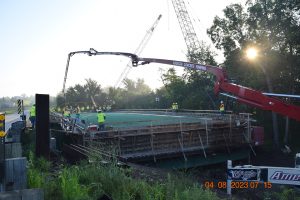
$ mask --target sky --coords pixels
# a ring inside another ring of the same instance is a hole
[[[158,16],[162,13],[162,17],[153,34],[140,57],[159,58],[186,61],[186,56],[187,49],[171,0],[62,0],[0,0],[0,71],[1,79],[0,96],[33,95],[37,93],[55,95],[62,91],[63,81],[68,53],[74,51],[88,50],[92,47],[98,51],[119,51],[133,53]],[[85,83],[85,79],[90,78],[97,81],[104,88],[108,86],[114,86],[129,60],[125,57],[115,56],[90,56],[77,54],[71,58],[66,87]],[[235,3],[240,3],[244,5],[245,0],[184,0],[193,23],[198,38],[213,46],[205,31],[211,26],[216,15],[222,16],[222,10],[228,5]],[[154,64],[149,64],[132,69],[127,77],[133,79],[142,78],[153,89],[162,86],[161,77],[162,70],[167,70],[170,66]],[[222,52],[218,51],[217,60],[220,64],[223,60]]]

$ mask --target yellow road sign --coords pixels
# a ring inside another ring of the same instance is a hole
[[[1,121],[5,120],[5,115],[0,115],[0,119]]]
[[[5,131],[0,131],[0,137],[5,137],[6,134]]]

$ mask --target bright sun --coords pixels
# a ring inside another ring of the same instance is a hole
[[[254,48],[249,48],[246,52],[247,57],[250,59],[255,59],[257,56],[257,50]]]

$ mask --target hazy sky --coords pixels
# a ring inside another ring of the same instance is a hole
[[[37,93],[42,93],[55,95],[62,90],[63,80],[68,53],[72,51],[87,50],[92,47],[99,51],[115,51],[134,52],[140,42],[159,14],[163,15],[151,39],[140,56],[180,60],[185,60],[186,46],[172,5],[171,0],[61,0],[0,0],[0,69],[1,79],[0,96],[10,96],[24,94],[31,95]],[[85,83],[84,79],[89,78],[96,80],[104,87],[115,84],[119,76],[128,62],[128,58],[116,56],[100,56],[90,57],[86,55],[74,55],[71,60],[67,83],[67,88],[77,83]],[[231,3],[240,3],[244,4],[244,0],[185,0],[192,19],[199,39],[210,42],[205,30],[212,25],[213,18],[217,15],[222,15],[222,10]],[[167,66],[151,64],[132,69],[128,77],[133,79],[142,78],[153,88],[161,86],[159,66],[166,70]],[[222,55],[218,55],[218,61],[222,63]]]

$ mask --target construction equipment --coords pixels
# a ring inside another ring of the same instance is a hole
[[[92,103],[95,109],[98,109],[98,107],[93,97],[94,96],[90,96]]]
[[[184,2],[184,0],[172,0],[172,3],[178,20],[184,39],[187,47],[188,53],[193,53],[200,50],[201,49],[201,45],[199,41],[195,31],[190,17]],[[211,96],[207,91],[206,94],[208,96],[213,107],[216,108],[216,106]]]
[[[172,3],[178,20],[183,36],[189,52],[192,52],[199,49],[200,47],[200,43],[198,39],[192,23],[188,12],[186,8],[185,4],[183,0],[172,0]]]
[[[144,49],[151,37],[162,16],[161,13],[156,20],[150,28],[146,33],[146,34],[137,48],[134,53],[134,54],[139,55]],[[118,79],[114,87],[116,88],[119,87],[122,82],[128,75],[128,74],[132,68],[131,62],[128,62],[126,66],[121,74]]]
[[[227,172],[228,176],[227,178],[227,182],[223,182],[227,189],[227,194],[231,196],[231,190],[234,189],[246,188],[246,189],[250,188],[255,189],[260,187],[260,185],[265,189],[270,189],[272,186],[272,184],[293,185],[300,186],[300,171],[299,166],[296,165],[295,168],[287,167],[262,166],[256,166],[248,165],[238,166],[232,167],[232,161],[228,159],[227,164]],[[295,163],[299,162],[299,153],[297,153],[295,159]]]
[[[82,51],[70,52],[68,56],[68,60],[65,74],[64,85],[66,80],[67,72],[69,65],[70,57],[74,55],[79,53],[88,54],[89,56],[98,55],[120,55],[125,56],[131,58],[132,62],[132,66],[144,65],[151,63],[157,63],[171,65],[179,66],[184,68],[198,70],[208,72],[214,74],[216,77],[215,87],[214,88],[215,94],[219,94],[220,91],[225,92],[230,97],[235,98],[238,102],[259,108],[265,110],[272,111],[289,117],[298,121],[300,121],[300,107],[286,103],[276,98],[270,97],[266,95],[259,91],[254,90],[237,84],[230,83],[225,70],[223,68],[209,65],[205,65],[194,63],[181,61],[161,59],[151,58],[141,58],[136,55],[131,53],[119,52],[99,52],[92,48],[88,51]]]
[[[139,55],[144,49],[151,37],[162,16],[161,14],[160,14],[151,27],[146,33],[146,34],[137,48],[134,53],[134,54]],[[116,89],[125,78],[126,78],[132,67],[131,64],[131,62],[129,62],[119,77],[115,85],[115,87]],[[64,95],[65,98],[65,85],[67,77],[68,69],[69,64],[71,56],[75,54],[69,54],[68,60],[67,62],[65,74],[64,79],[63,88],[62,92]]]

